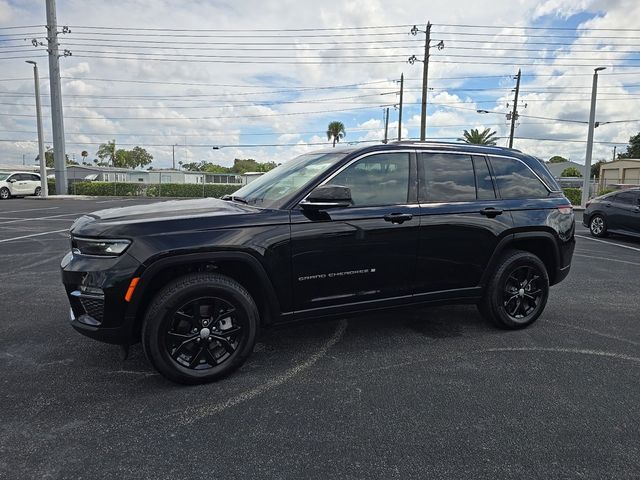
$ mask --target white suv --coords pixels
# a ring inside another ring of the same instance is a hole
[[[0,199],[4,200],[14,196],[23,196],[34,195],[39,196],[41,193],[41,184],[40,177],[38,174],[26,172],[0,172]]]

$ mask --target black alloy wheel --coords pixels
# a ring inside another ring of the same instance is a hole
[[[511,318],[514,322],[520,322],[527,319],[539,306],[543,298],[543,290],[538,285],[541,275],[534,267],[525,265],[515,268],[507,278],[503,292],[503,304],[505,311]]]
[[[228,360],[238,348],[243,332],[243,319],[239,316],[235,307],[227,301],[217,297],[202,297],[187,302],[172,313],[172,318],[168,323],[165,334],[165,345],[168,353],[177,364],[183,367],[196,370],[206,370],[217,366]]]
[[[207,383],[223,377],[241,366],[252,352],[259,322],[258,310],[251,296],[244,287],[231,278],[218,274],[197,273],[184,276],[170,283],[157,294],[148,308],[142,328],[142,343],[147,358],[162,375],[175,382],[187,384]]]
[[[549,277],[544,263],[535,255],[529,252],[517,250],[512,250],[504,254],[495,272],[485,287],[484,297],[478,305],[479,310],[483,317],[502,328],[513,329],[523,328],[531,324],[542,314],[547,302],[549,290]]]

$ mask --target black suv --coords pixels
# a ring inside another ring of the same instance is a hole
[[[141,339],[148,360],[167,378],[182,383],[200,383],[217,379],[239,367],[252,352],[258,328],[278,323],[417,304],[476,303],[482,316],[507,329],[527,327],[541,315],[547,301],[550,286],[567,277],[574,248],[574,218],[572,207],[542,161],[516,150],[458,144],[401,142],[357,149],[329,150],[305,154],[285,163],[225,198],[172,201],[99,211],[79,218],[71,228],[71,250],[62,261],[62,276],[71,304],[71,325],[80,332],[95,339],[127,346]]]

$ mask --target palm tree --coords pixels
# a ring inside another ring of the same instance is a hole
[[[496,145],[496,140],[495,136],[498,135],[496,131],[491,132],[490,127],[481,132],[477,129],[471,129],[470,131],[464,130],[463,137],[457,140],[462,141],[469,144],[492,145]]]
[[[338,142],[346,135],[345,128],[343,123],[338,121],[334,121],[329,123],[327,130],[327,139],[329,140],[333,139],[333,147],[335,147],[336,142]]]

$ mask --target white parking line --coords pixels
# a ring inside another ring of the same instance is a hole
[[[21,210],[5,211],[1,212],[2,214],[15,213],[31,211],[48,210],[54,209],[58,209],[61,207],[44,207],[46,208],[28,209]]]
[[[622,263],[627,264],[638,266],[640,266],[640,263],[636,262],[614,259],[615,258],[604,257],[589,255],[584,254],[574,253],[574,256],[596,259],[607,261]]]
[[[0,240],[0,243],[2,243],[28,238],[45,235],[56,233],[67,232],[70,230],[68,229],[60,229],[62,230],[51,231],[33,234],[5,239]]]
[[[83,215],[83,213],[70,213],[66,214],[63,214],[43,217],[21,218],[16,219],[15,217],[0,217],[0,220],[9,220],[2,223],[5,224],[16,223],[20,222],[42,220],[54,219],[63,220],[69,220],[67,219],[63,219],[58,217],[73,216],[71,215],[78,217]]]
[[[578,237],[593,241],[610,245],[618,246],[619,247],[633,250],[638,251],[640,252],[640,248],[628,246],[606,241],[593,238],[581,235],[576,235],[574,236]]]

